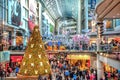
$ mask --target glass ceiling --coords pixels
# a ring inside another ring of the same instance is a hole
[[[78,13],[77,15],[78,11],[78,0],[42,0],[42,1],[47,9],[54,19],[55,20],[60,18],[61,19],[65,19],[63,18],[67,19],[71,19],[72,18],[76,20],[77,18]]]

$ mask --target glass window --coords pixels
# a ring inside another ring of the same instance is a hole
[[[113,20],[111,19],[109,20],[105,20],[105,26],[107,31],[109,31],[113,30]]]
[[[25,29],[28,29],[28,21],[25,19],[23,19],[23,25]]]
[[[0,20],[2,20],[2,14],[3,14],[2,10],[3,10],[2,6],[0,6]]]
[[[27,9],[25,7],[23,13],[24,11],[24,17],[27,18],[28,18],[28,16],[29,14]]]
[[[28,22],[29,21],[25,20],[25,29],[28,29]]]
[[[91,29],[92,27],[92,21],[88,21],[88,28]]]
[[[25,0],[25,3],[26,7],[29,7],[29,1],[27,0]]]
[[[36,20],[38,21],[36,21],[38,26],[39,24],[39,18],[38,16]]]
[[[115,24],[116,28],[118,26],[120,26],[120,19],[116,19],[115,22],[116,22]]]
[[[4,3],[3,0],[1,1],[0,2],[0,20],[3,20],[3,17],[5,21],[6,19],[6,14],[7,16],[6,10],[7,12],[6,5],[7,7],[7,2],[8,1],[4,0]],[[3,8],[4,7],[6,8]],[[3,13],[3,11],[4,11],[4,12]]]

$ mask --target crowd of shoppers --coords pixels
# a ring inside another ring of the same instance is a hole
[[[5,80],[5,77],[16,77],[19,70],[20,65],[19,67],[19,65],[12,67],[8,66],[6,67],[1,64],[0,67],[0,80]]]
[[[51,76],[52,75],[50,80],[97,80],[97,73],[96,69],[90,68],[92,69],[88,69],[82,70],[78,67],[81,65],[75,64],[71,65],[69,61],[67,60],[66,55],[61,57],[55,56],[54,57],[50,59],[50,63],[52,70]],[[44,79],[46,78],[42,79],[40,80],[46,80]]]
[[[68,60],[66,56],[68,55],[66,53],[65,55],[64,54],[60,55],[53,55],[55,56],[49,59],[51,67],[51,74],[50,74],[46,77],[41,77],[43,76],[39,75],[38,80],[97,80],[97,70],[95,68],[91,68],[91,67],[87,69],[82,70],[79,68],[80,64],[71,64],[69,60]],[[4,67],[0,66],[0,76],[1,80],[4,80],[5,77],[16,77],[17,74],[19,70],[19,66],[12,67],[8,66],[6,70]],[[120,78],[120,73],[118,71],[110,72],[105,71],[104,74],[104,78],[101,78],[101,80],[110,80],[108,79],[119,80]]]

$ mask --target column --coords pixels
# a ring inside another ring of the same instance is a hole
[[[40,2],[38,2],[39,6],[39,25],[40,33],[42,36],[42,6]]]
[[[24,32],[23,30],[22,35],[23,39],[22,43],[23,41],[23,46],[26,46],[27,44],[27,32]]]
[[[11,4],[12,4],[10,0],[8,0],[8,9],[9,7],[8,12],[8,24],[11,24],[12,23],[11,18],[11,14],[12,16],[11,11],[12,11],[11,8]]]
[[[116,21],[117,20],[113,19],[113,29],[115,29],[116,25]]]
[[[81,32],[81,0],[78,0],[78,16],[77,29],[77,34],[80,34]]]
[[[102,62],[99,60],[99,54],[97,54],[97,80],[101,80],[99,79],[104,78],[104,70]]]
[[[85,12],[85,32],[88,32],[88,0],[83,0],[85,1],[84,3],[84,7],[85,9],[84,8]]]
[[[27,34],[26,32],[24,36],[23,34],[23,46],[27,46]]]
[[[97,21],[97,52],[100,53],[100,44],[102,40],[102,36],[100,34],[100,27],[103,26],[103,19],[102,18],[98,18]],[[104,70],[102,62],[99,60],[99,54],[97,54],[97,80],[100,80],[100,78],[103,78],[104,74]]]
[[[100,44],[102,40],[101,31],[100,32],[100,27],[103,26],[103,19],[98,19],[97,24],[97,50],[99,53],[100,49]]]
[[[58,30],[58,35],[60,35],[60,33],[61,29],[60,29],[62,26],[63,22],[62,22],[57,21],[57,26]],[[59,25],[58,23],[59,22]]]
[[[16,46],[16,29],[14,29],[12,35],[13,39],[12,37],[12,46]]]
[[[57,35],[58,33],[57,27],[58,29],[58,23],[56,19],[55,21],[55,25],[54,34]]]

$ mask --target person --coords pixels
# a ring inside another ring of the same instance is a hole
[[[19,66],[16,66],[15,71],[16,75],[19,71]]]
[[[53,75],[49,74],[48,79],[51,80],[52,80],[52,76]]]
[[[43,80],[41,75],[39,73],[38,80]]]
[[[0,80],[5,80],[5,70],[1,68],[0,71]]]

